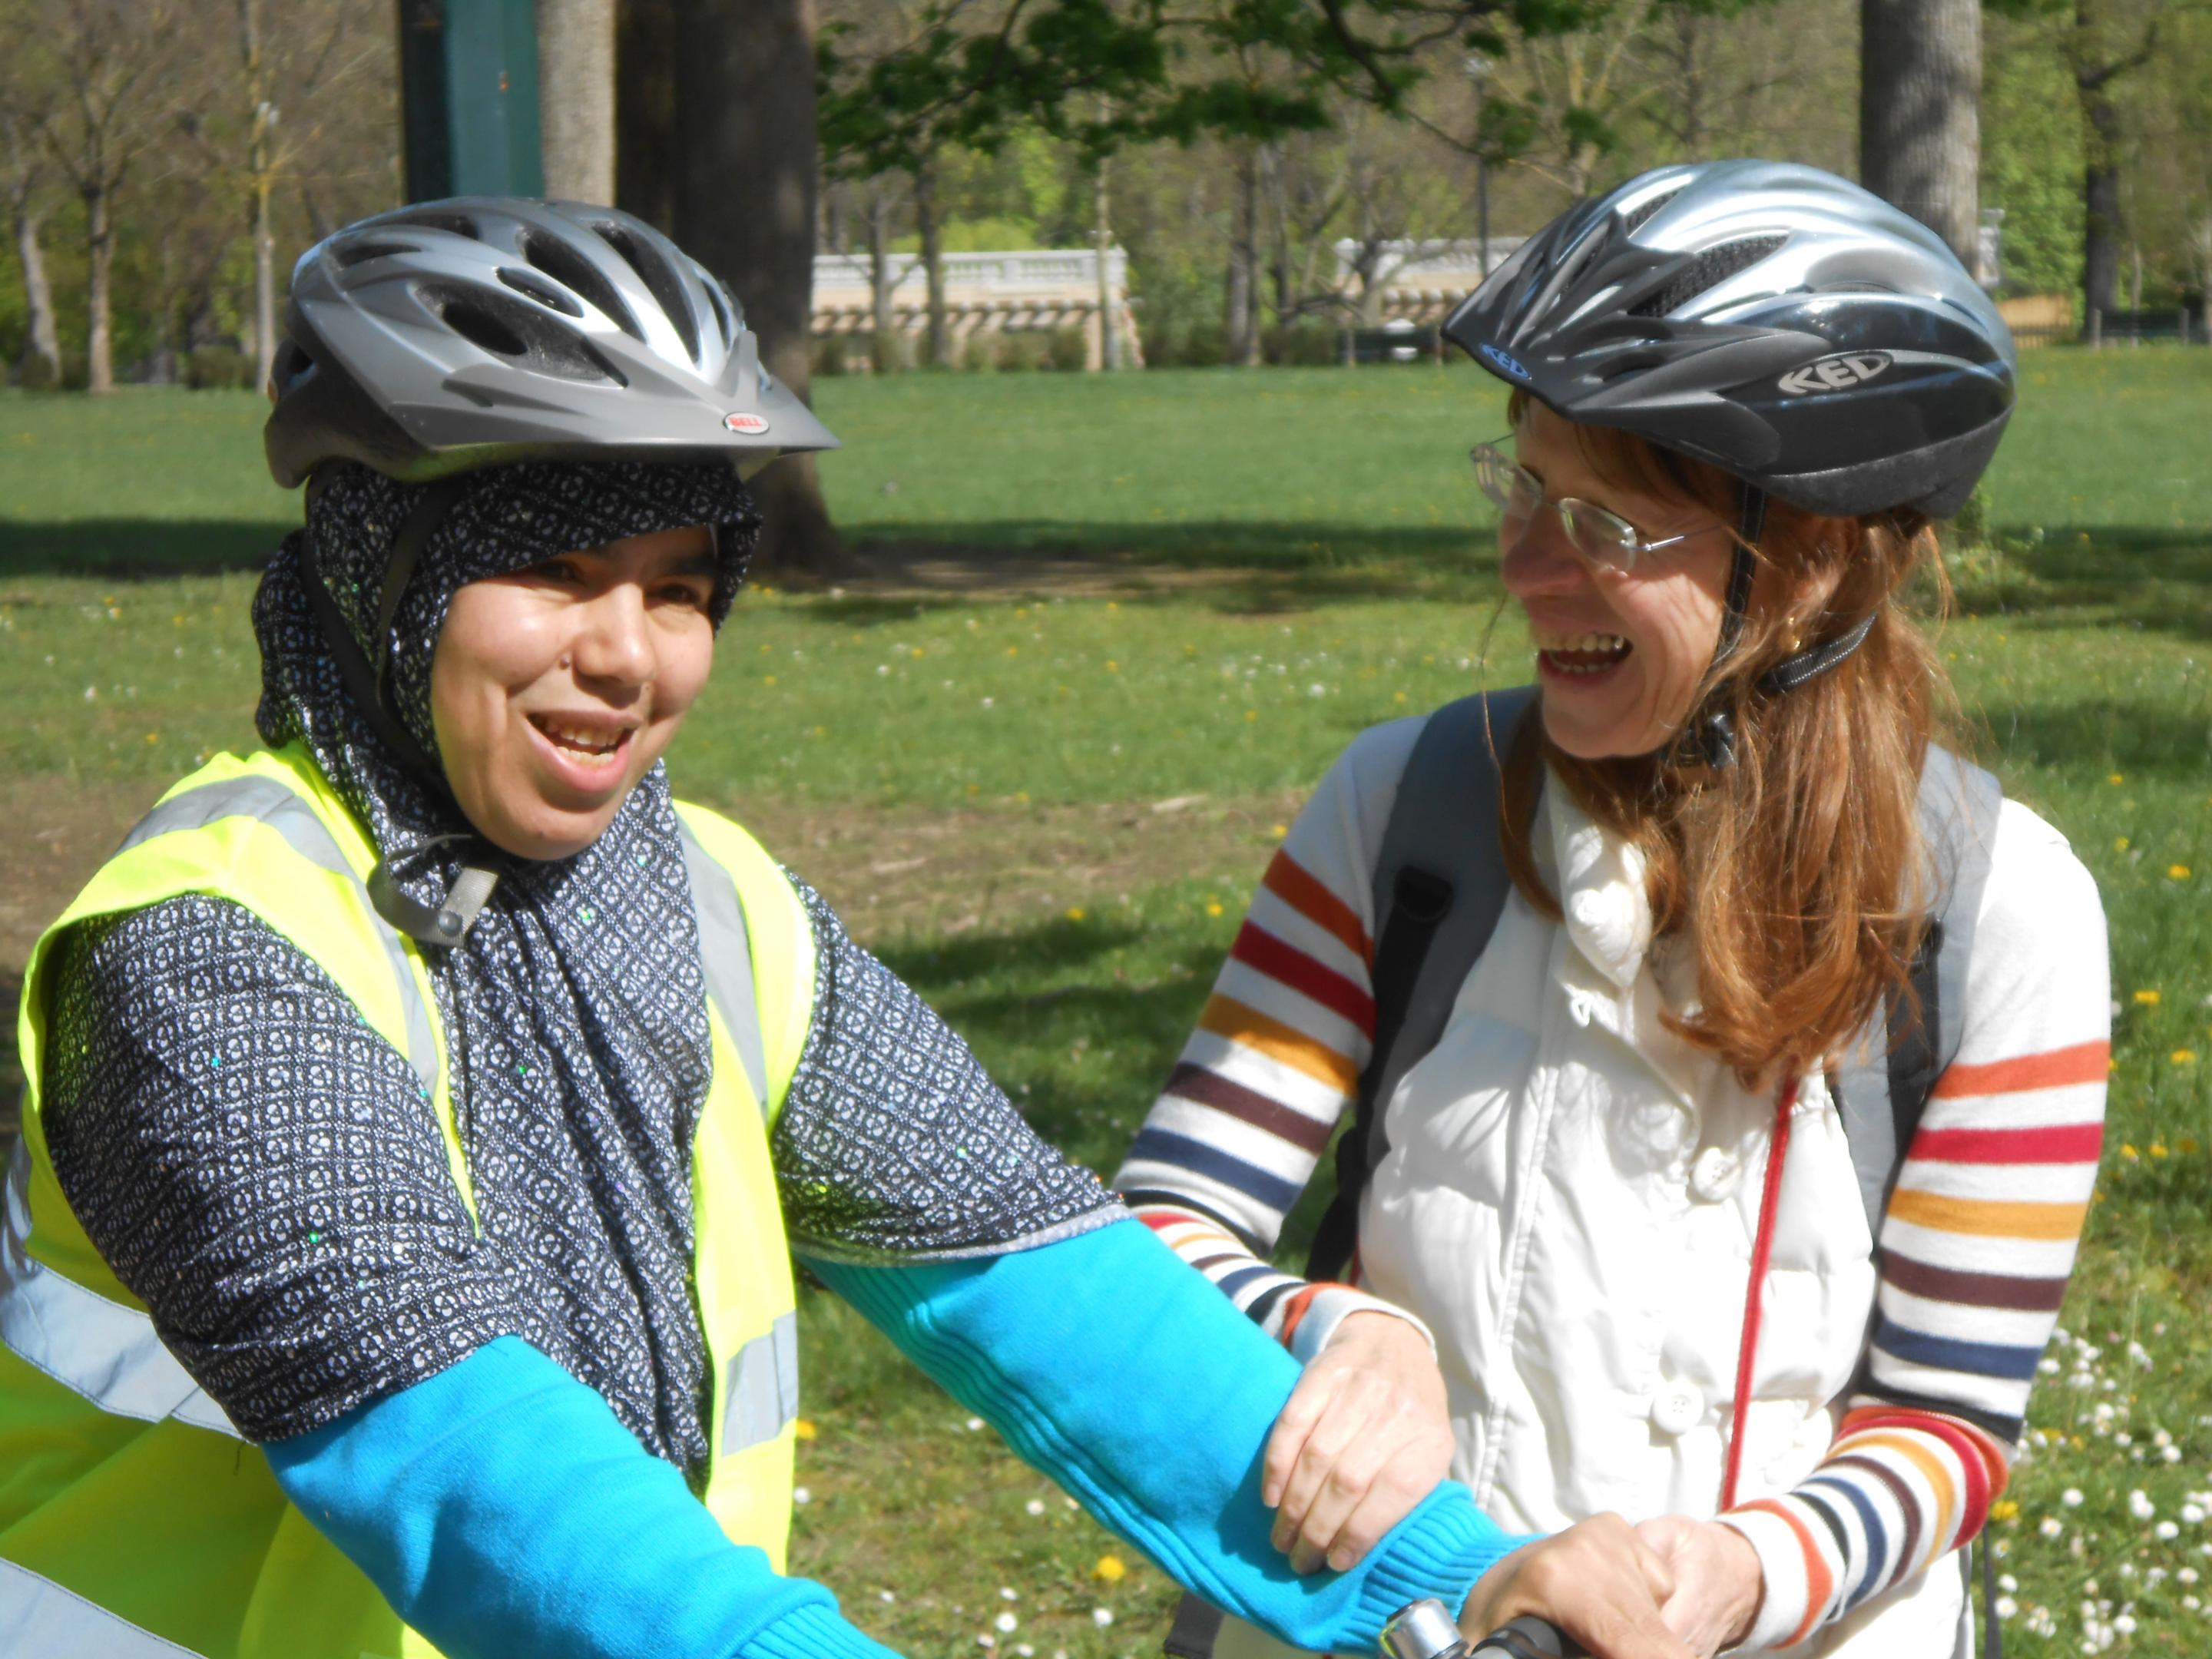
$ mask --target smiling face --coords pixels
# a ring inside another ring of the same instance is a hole
[[[458,803],[477,830],[508,854],[537,860],[568,857],[591,845],[606,828],[630,791],[660,757],[709,674],[714,639],[708,610],[715,588],[716,566],[710,532],[697,526],[632,537],[458,589],[434,652],[431,707],[442,768]]]
[[[1668,743],[1687,721],[1696,691],[1717,649],[1733,540],[1710,507],[1689,497],[1601,476],[1584,454],[1571,424],[1532,398],[1523,404],[1515,430],[1516,459],[1542,481],[1547,501],[1573,496],[1616,513],[1653,543],[1681,535],[1688,539],[1643,556],[1629,572],[1601,568],[1577,551],[1550,508],[1501,526],[1503,583],[1527,615],[1536,657],[1547,733],[1561,751],[1586,760],[1647,754]]]

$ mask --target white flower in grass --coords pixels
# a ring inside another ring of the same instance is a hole
[[[1996,1616],[2002,1620],[2011,1620],[2018,1613],[2018,1604],[2013,1597],[2006,1595],[1999,1598],[1996,1605]]]
[[[2171,1521],[2160,1521],[2154,1528],[2154,1536],[2162,1540],[2170,1540],[2179,1536],[2179,1528],[2176,1523]]]
[[[2063,1523],[2054,1516],[2046,1516],[2039,1522],[2039,1530],[2041,1535],[2047,1539],[2055,1539],[2063,1534],[2064,1529]]]
[[[2156,1506],[2142,1488],[2131,1490],[2129,1495],[2128,1504],[2130,1515],[2138,1521],[2148,1521],[2156,1514]]]
[[[1015,1614],[1010,1612],[1000,1612],[994,1621],[996,1630],[1002,1633],[1012,1633],[1018,1626],[1018,1621]]]
[[[1091,1616],[1094,1625],[1101,1628],[1110,1626],[1114,1621],[1114,1614],[1110,1609],[1103,1607],[1097,1607],[1092,1610]]]
[[[1045,1504],[1042,1499],[1031,1498],[1024,1506],[1026,1513],[1032,1516],[1042,1516],[1045,1512]]]
[[[2061,1493],[2061,1502],[2069,1508],[2078,1507],[2084,1502],[2084,1495],[2079,1488],[2069,1487]]]

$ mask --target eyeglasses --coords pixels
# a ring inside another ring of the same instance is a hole
[[[1626,573],[1644,556],[1690,540],[1698,531],[1652,541],[1616,514],[1579,498],[1567,497],[1547,502],[1542,480],[1519,465],[1494,441],[1476,445],[1469,453],[1481,492],[1498,508],[1503,524],[1525,523],[1547,504],[1559,516],[1570,543],[1594,566]]]

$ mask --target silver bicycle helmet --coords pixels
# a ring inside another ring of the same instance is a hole
[[[1963,505],[1991,458],[2014,403],[2017,352],[1996,307],[1936,234],[1898,209],[1831,173],[1796,164],[1730,161],[1656,168],[1566,212],[1518,250],[1447,319],[1443,333],[1490,371],[1575,422],[1631,430],[1660,447],[1711,463],[1758,489],[1817,513],[1849,516],[1905,507],[1942,518]]]
[[[394,477],[416,483],[489,464],[537,459],[731,459],[746,477],[782,452],[833,449],[838,441],[759,362],[757,343],[729,289],[653,228],[624,212],[574,203],[502,198],[461,198],[412,205],[353,223],[307,251],[294,271],[285,337],[274,359],[264,445],[272,475],[289,489],[326,459],[354,459]]]

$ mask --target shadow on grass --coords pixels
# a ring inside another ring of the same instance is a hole
[[[2212,639],[2212,526],[2185,526],[2169,529],[2066,526],[2048,531],[2039,543],[2008,532],[1998,556],[1969,555],[1954,563],[1961,606],[1978,614],[2002,614],[2029,626],[2080,626],[2085,612],[2182,639]]]
[[[264,521],[88,519],[60,523],[0,521],[0,578],[40,575],[112,577],[118,580],[154,579],[261,568],[274,552],[290,526]]]
[[[1979,726],[1993,748],[2012,763],[2037,763],[2070,772],[2118,770],[2126,775],[2187,782],[2212,776],[2212,724],[2153,702],[2090,697],[2060,704],[2034,704],[1983,714]]]

